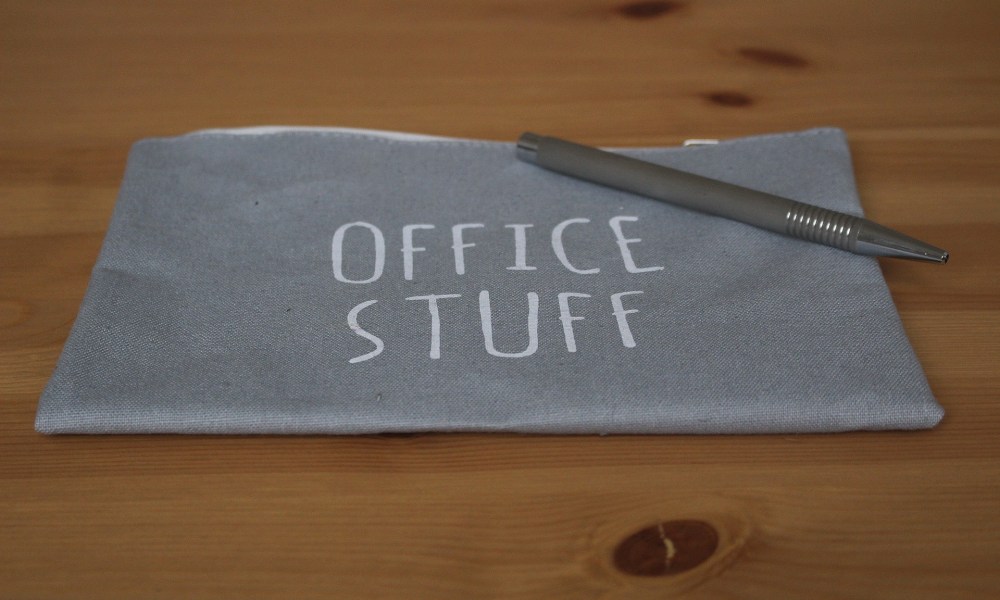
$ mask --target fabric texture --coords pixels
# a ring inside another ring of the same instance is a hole
[[[363,433],[429,431],[507,431],[555,433],[759,433],[928,428],[943,417],[903,330],[877,261],[558,175],[516,160],[513,143],[380,136],[362,132],[268,130],[243,136],[221,131],[139,141],[132,150],[112,220],[77,320],[38,407],[36,429],[45,433]],[[844,212],[861,215],[846,138],[838,129],[817,129],[687,147],[620,150],[626,154]]]

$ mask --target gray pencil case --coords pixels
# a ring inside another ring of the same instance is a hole
[[[546,172],[515,160],[514,144],[323,129],[256,129],[203,132],[134,144],[110,227],[77,320],[38,408],[36,428],[43,433],[361,433],[415,431],[510,431],[546,433],[779,433],[932,428],[942,417],[901,324],[876,261]],[[738,139],[704,147],[625,149],[626,154],[852,214],[861,214],[845,136],[834,128]]]

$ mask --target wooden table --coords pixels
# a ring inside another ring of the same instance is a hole
[[[692,598],[986,598],[1000,590],[1000,167],[1000,2],[730,1],[567,2],[316,2],[2,2],[0,17],[0,598],[660,598],[683,593]],[[129,146],[137,139],[207,128],[260,124],[336,125],[508,140],[527,128],[604,145],[670,145],[692,137],[728,137],[833,124],[848,131],[865,208],[874,219],[950,249],[953,260],[945,267],[889,261],[881,263],[908,333],[947,416],[934,431],[759,437],[438,435],[342,437],[41,436],[32,431],[36,403],[73,322],[104,234]]]

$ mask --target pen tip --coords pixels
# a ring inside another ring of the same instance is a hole
[[[913,245],[909,250],[909,255],[900,255],[900,257],[913,259],[940,264],[947,264],[949,257],[949,253],[942,249],[937,248],[928,244],[922,242],[918,245]]]
[[[859,232],[856,244],[859,253],[875,256],[902,258],[939,264],[948,263],[949,253],[942,249],[874,223],[866,221]]]

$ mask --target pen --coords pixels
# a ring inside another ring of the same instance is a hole
[[[864,255],[905,258],[944,264],[948,259],[948,252],[863,218],[827,209],[602,150],[551,137],[526,132],[518,139],[516,153],[519,159],[559,173],[755,226],[766,230]]]

